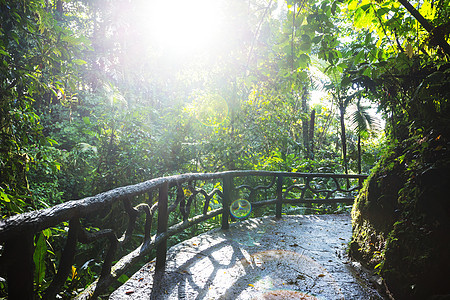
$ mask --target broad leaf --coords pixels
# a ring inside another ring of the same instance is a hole
[[[46,267],[45,261],[46,257],[47,249],[45,236],[41,233],[38,238],[33,256],[33,260],[35,265],[35,272],[34,279],[35,277],[35,282],[40,285],[43,281],[45,277]]]

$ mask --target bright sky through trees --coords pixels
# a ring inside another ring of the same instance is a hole
[[[221,1],[196,0],[188,1],[179,0],[171,1],[160,0],[156,1],[149,1],[146,5],[149,12],[148,18],[144,19],[145,24],[141,24],[148,29],[151,37],[155,43],[163,49],[179,54],[189,52],[197,51],[201,49],[213,47],[214,41],[222,25],[222,20],[220,11]]]

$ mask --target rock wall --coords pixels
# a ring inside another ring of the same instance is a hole
[[[356,201],[352,210],[353,234],[349,249],[350,256],[376,271],[384,280],[389,293],[396,299],[450,299],[450,144],[446,138],[432,132],[425,136],[415,137],[397,144],[395,148],[385,155],[366,182],[364,187]]]

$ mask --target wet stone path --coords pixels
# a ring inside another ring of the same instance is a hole
[[[166,272],[162,274],[155,274],[155,261],[150,262],[143,267],[109,297],[113,300],[137,299],[304,299],[383,299],[361,274],[356,271],[346,257],[345,252],[346,246],[351,237],[351,222],[349,214],[333,215],[285,216],[279,220],[269,217],[251,219],[230,225],[230,230],[224,231],[218,229],[200,235],[172,247],[168,251]]]

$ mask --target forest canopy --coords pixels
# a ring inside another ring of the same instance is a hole
[[[2,178],[0,185],[2,217],[44,207],[163,175],[190,172],[212,172],[221,170],[248,169],[358,173],[368,172],[378,159],[383,148],[385,118],[389,144],[420,130],[425,133],[430,122],[438,122],[447,106],[443,84],[448,64],[449,2],[444,0],[423,2],[354,0],[342,1],[161,1],[5,1],[0,1],[1,11],[0,45],[1,63],[1,140],[0,163]],[[416,99],[423,94],[426,99],[425,107]]]
[[[339,21],[317,4],[256,1],[26,1],[1,1],[1,8],[1,125],[1,161],[2,181],[0,186],[2,216],[40,208],[162,175],[192,171],[205,172],[232,169],[306,170],[322,168],[327,171],[341,171],[340,141],[336,139],[338,119],[335,101],[328,92],[332,82],[324,71],[333,64],[342,74],[344,58],[339,50],[341,58],[321,55],[328,43],[339,43],[329,30],[337,30],[332,23]],[[370,145],[362,155],[366,172],[376,159],[378,147]],[[353,165],[356,160],[356,134],[348,132]],[[316,99],[312,105],[311,94],[317,91],[324,100]],[[363,134],[363,143],[374,144],[369,134]],[[314,73],[308,70],[313,60],[318,62]],[[359,106],[367,111],[368,103]],[[315,111],[314,121],[309,120]]]
[[[1,207],[3,216],[47,206],[162,175],[186,172],[209,172],[234,169],[252,169],[336,172],[368,172],[379,157],[384,134],[382,116],[387,117],[389,137],[396,139],[396,124],[413,122],[417,129],[424,125],[417,122],[414,95],[406,95],[401,80],[428,66],[437,70],[448,61],[449,5],[448,1],[289,1],[106,1],[5,1],[1,4],[1,152]],[[436,110],[444,105],[434,100]],[[432,73],[433,78],[442,79],[438,73]]]

